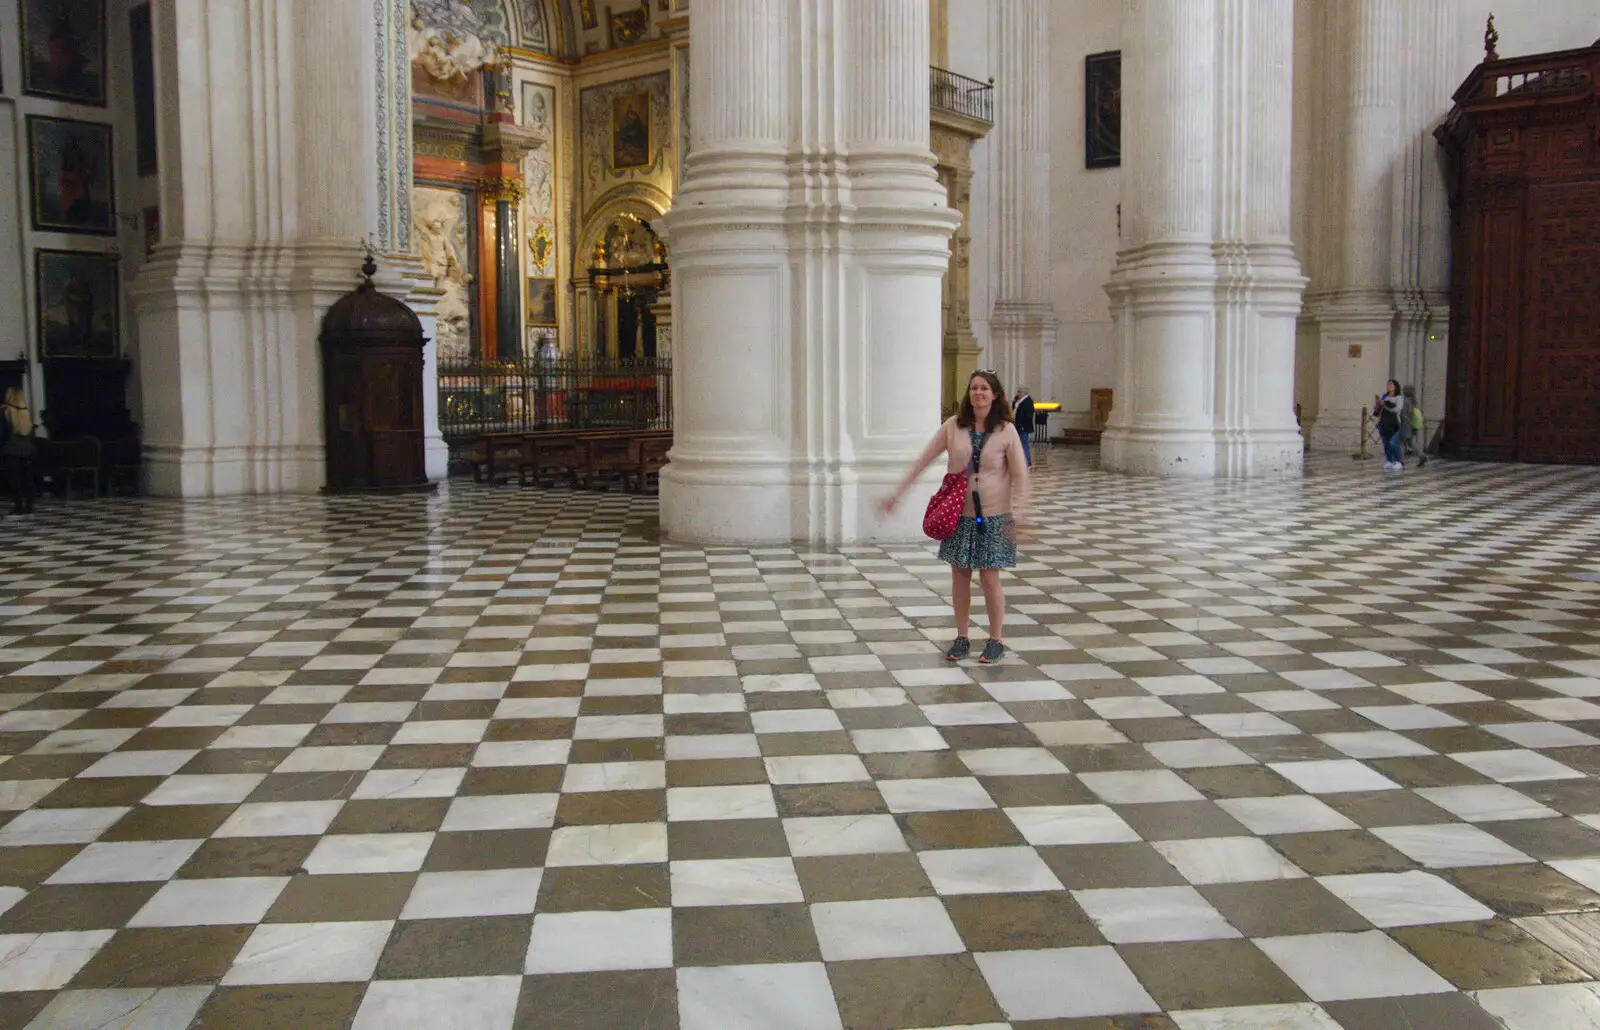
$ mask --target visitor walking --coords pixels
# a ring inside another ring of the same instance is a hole
[[[1014,417],[1014,424],[1019,435],[1024,456],[1027,466],[1031,470],[1033,466],[1031,454],[1031,438],[1035,425],[1035,412],[1034,403],[1026,386],[1020,386],[1013,401]]]
[[[999,661],[1004,655],[1004,596],[999,571],[1017,564],[1017,532],[1027,524],[1029,480],[1022,440],[1012,418],[999,378],[991,369],[974,372],[959,411],[940,428],[893,495],[880,504],[886,514],[892,513],[917,478],[942,453],[947,454],[946,474],[969,474],[968,489],[955,533],[940,543],[939,558],[951,565],[956,637],[945,656],[953,662],[970,654],[969,629],[973,570],[978,570],[989,622],[989,638],[978,659],[985,664]]]
[[[0,420],[0,455],[4,456],[9,488],[14,505],[13,515],[19,516],[32,512],[34,507],[34,458],[37,452],[34,436],[34,423],[23,392],[19,386],[6,389]]]
[[[1375,399],[1373,413],[1383,447],[1386,470],[1400,470],[1404,468],[1399,437],[1404,400],[1399,382],[1390,378],[1386,384],[1385,393]]]
[[[1415,454],[1419,468],[1427,463],[1423,412],[1417,402],[1415,388],[1409,384],[1402,388],[1403,403],[1400,418],[1399,438],[1400,442],[1401,460],[1404,461],[1406,455]]]

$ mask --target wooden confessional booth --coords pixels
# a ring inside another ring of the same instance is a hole
[[[1492,26],[1487,58],[1455,94],[1456,107],[1436,135],[1450,156],[1449,187],[1453,221],[1453,285],[1444,452],[1464,459],[1558,463],[1600,463],[1600,93],[1600,46],[1504,61],[1494,53]]]

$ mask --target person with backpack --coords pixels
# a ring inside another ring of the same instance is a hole
[[[35,426],[21,387],[11,387],[5,391],[3,405],[0,409],[0,455],[4,456],[10,491],[14,506],[13,517],[32,513],[34,507],[34,459],[37,453],[34,433]]]
[[[1391,379],[1387,381],[1384,394],[1375,398],[1373,413],[1383,448],[1386,470],[1399,470],[1404,468],[1400,447],[1399,436],[1404,400],[1399,382]]]
[[[1419,468],[1425,465],[1428,459],[1424,452],[1425,442],[1423,411],[1417,401],[1414,386],[1408,385],[1402,388],[1403,403],[1400,422],[1399,437],[1402,462],[1406,454],[1415,454],[1418,459],[1417,463]]]

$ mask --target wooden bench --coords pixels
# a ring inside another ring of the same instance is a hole
[[[494,483],[508,481],[509,471],[501,474],[496,467],[508,469],[515,466],[520,450],[521,441],[525,433],[485,433],[479,437],[473,453],[468,460],[472,468],[474,481]]]
[[[630,477],[632,481],[630,492],[641,493],[652,493],[659,491],[659,473],[668,463],[667,455],[672,445],[673,439],[670,433],[635,439],[630,452]],[[625,480],[625,490],[630,488]]]

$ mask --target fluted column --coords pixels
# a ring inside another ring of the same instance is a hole
[[[1049,300],[1049,219],[1043,214],[1052,210],[1050,187],[1049,115],[1048,66],[1050,3],[1046,0],[1007,0],[990,8],[997,33],[996,113],[992,139],[998,189],[996,211],[996,297],[990,323],[991,361],[1008,389],[1027,384],[1040,398],[1053,395],[1053,356],[1058,321]]]
[[[695,0],[689,29],[696,62],[690,88],[692,145],[674,207],[663,220],[674,264],[674,449],[661,483],[663,528],[673,539],[747,543],[799,540],[830,544],[915,535],[915,518],[905,513],[888,523],[873,510],[937,424],[939,384],[940,289],[955,219],[934,176],[929,140],[927,0]]]
[[[1102,462],[1109,468],[1140,474],[1182,476],[1249,476],[1299,474],[1301,449],[1292,414],[1295,321],[1304,284],[1289,242],[1290,183],[1287,162],[1292,105],[1293,0],[1128,0],[1124,45],[1124,168],[1122,248],[1108,288],[1118,349],[1113,413],[1102,441]]]
[[[1313,446],[1327,449],[1351,449],[1358,443],[1363,411],[1391,373],[1391,342],[1398,310],[1391,282],[1395,221],[1395,170],[1401,159],[1402,74],[1409,65],[1400,63],[1407,21],[1402,8],[1412,0],[1342,0],[1326,8],[1328,37],[1339,55],[1324,86],[1325,122],[1332,157],[1320,172],[1330,179],[1318,215],[1326,222],[1326,263],[1308,304],[1319,338],[1318,409],[1312,429]]]

